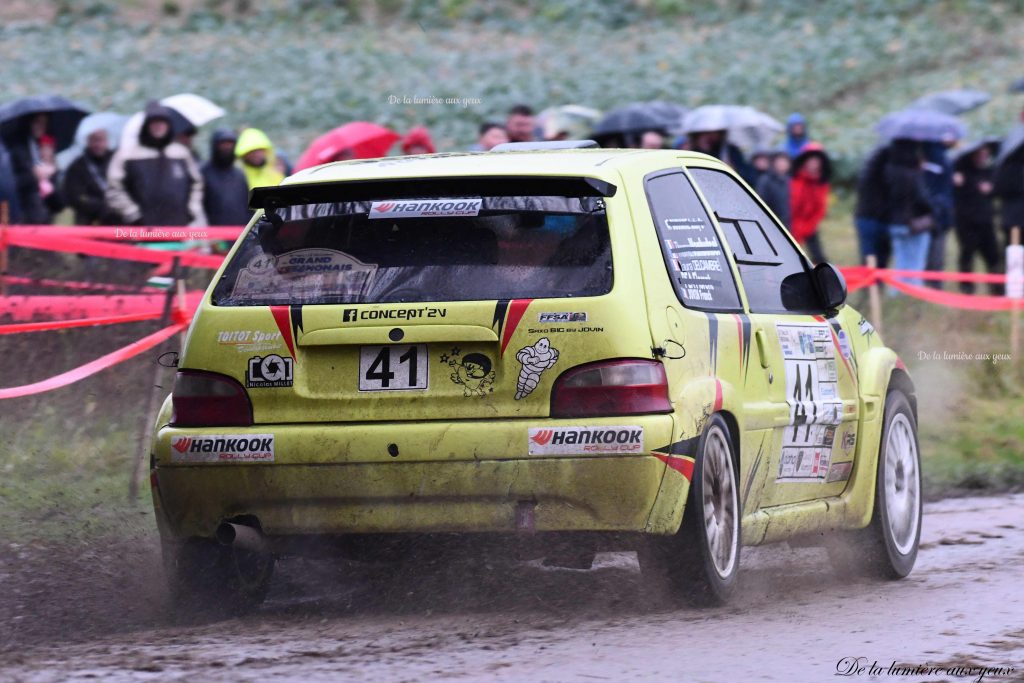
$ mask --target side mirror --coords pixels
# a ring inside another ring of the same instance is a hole
[[[836,311],[845,305],[847,297],[847,285],[841,272],[831,263],[820,263],[813,268],[812,277],[824,307],[829,312]]]

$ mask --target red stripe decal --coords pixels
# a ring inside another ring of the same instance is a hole
[[[715,382],[715,396],[713,412],[719,411],[722,407],[723,403],[723,397],[722,386],[720,380],[716,379]]]
[[[295,357],[294,342],[291,327],[289,306],[270,306],[271,312],[289,350],[292,356]]]
[[[533,299],[512,300],[509,305],[509,310],[501,344],[501,355],[503,355],[510,340],[517,327]]]
[[[683,456],[675,456],[659,453],[651,453],[658,459],[664,462],[668,467],[681,473],[688,481],[692,481],[692,475],[695,462],[694,459]]]
[[[824,322],[826,321],[824,317],[820,315],[813,315],[815,316],[811,316],[817,321],[820,322]]]
[[[738,339],[738,343],[740,363],[741,369],[743,365],[743,334],[741,318],[736,314],[732,314],[736,321],[737,327]]]

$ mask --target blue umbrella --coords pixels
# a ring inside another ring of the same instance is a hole
[[[918,99],[909,106],[913,109],[929,109],[953,115],[958,115],[968,112],[981,106],[988,102],[991,98],[991,94],[979,90],[961,89],[951,89],[932,93]]]
[[[89,113],[88,109],[61,96],[53,95],[46,95],[18,99],[0,106],[0,136],[13,143],[20,142],[27,134],[27,127],[29,119],[36,114],[45,113],[49,115],[47,133],[55,138],[57,151],[63,150],[72,144],[76,129],[81,120]]]
[[[93,133],[99,130],[106,130],[108,137],[108,144],[111,149],[115,149],[118,145],[122,129],[129,117],[119,113],[106,111],[87,115],[80,123],[75,133],[73,144],[68,148],[57,155],[56,160],[59,168],[66,169],[85,149],[88,137]]]
[[[937,142],[954,141],[966,137],[967,131],[966,125],[956,117],[936,110],[911,108],[888,114],[876,126],[876,130],[882,138],[887,140],[906,139],[923,142],[932,141]]]

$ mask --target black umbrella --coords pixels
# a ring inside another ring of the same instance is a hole
[[[605,115],[597,124],[592,131],[591,135],[593,139],[603,144],[614,138],[634,136],[649,130],[665,132],[667,126],[663,117],[656,115],[646,103],[633,103],[612,110]]]
[[[1008,91],[1012,93],[1019,92],[1024,92],[1024,78],[1019,78],[1011,83],[1008,89]]]
[[[17,143],[27,135],[28,121],[34,114],[46,113],[50,116],[46,132],[55,138],[57,152],[73,144],[75,132],[79,123],[90,112],[86,108],[61,96],[53,95],[44,95],[19,99],[0,106],[0,136],[11,143]]]
[[[993,159],[997,157],[1001,148],[1002,140],[1001,138],[989,136],[972,141],[963,145],[955,150],[950,152],[950,160],[955,165],[965,164],[965,160],[983,147],[987,147]]]

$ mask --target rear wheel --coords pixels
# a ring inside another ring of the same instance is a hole
[[[272,555],[225,546],[208,539],[195,538],[175,546],[164,544],[165,563],[174,607],[185,612],[215,615],[231,615],[250,611],[263,602],[268,591],[275,563]]]
[[[698,607],[725,604],[735,591],[740,559],[740,518],[737,471],[728,425],[720,415],[714,415],[701,437],[682,525],[678,533],[670,537],[651,537],[638,554],[643,572],[665,579],[673,592]]]
[[[838,569],[893,579],[903,578],[909,574],[915,563],[920,540],[922,511],[921,473],[916,421],[908,399],[901,391],[893,390],[888,393],[886,399],[872,520],[867,528],[830,540],[827,546],[831,559]]]

